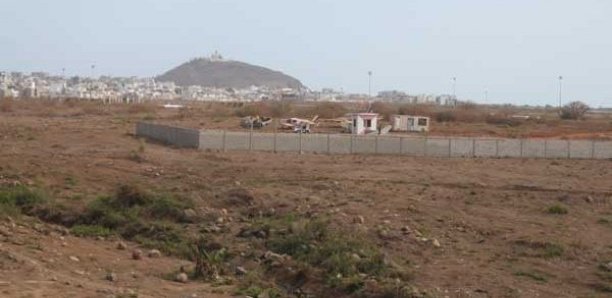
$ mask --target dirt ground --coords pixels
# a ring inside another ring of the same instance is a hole
[[[127,111],[124,106],[101,110],[56,106],[49,110],[17,107],[8,112],[0,112],[0,184],[6,185],[18,183],[43,188],[60,201],[77,209],[100,195],[112,193],[118,184],[126,182],[138,183],[156,191],[170,191],[192,197],[201,209],[215,209],[215,195],[238,185],[251,191],[273,208],[328,215],[336,225],[361,231],[397,263],[411,272],[411,284],[435,297],[609,297],[612,283],[607,266],[612,260],[612,160],[457,159],[386,156],[341,156],[230,152],[207,152],[173,148],[150,142],[143,143],[133,136],[135,122],[147,117],[148,111]],[[170,258],[131,260],[129,252],[115,249],[117,239],[93,239],[62,236],[57,227],[26,218],[3,219],[0,247],[0,294],[7,297],[111,297],[136,293],[141,297],[224,297],[233,294],[232,286],[217,286],[193,281],[183,285],[163,278],[189,261]],[[194,123],[219,123],[227,120],[202,119],[198,116],[184,115],[179,121]],[[225,235],[225,245],[241,245],[232,235]],[[117,282],[105,281],[108,270],[118,273]],[[142,159],[136,162],[130,155],[135,151],[142,151]],[[559,205],[568,213],[558,214],[548,210]],[[354,221],[363,216],[363,224]]]

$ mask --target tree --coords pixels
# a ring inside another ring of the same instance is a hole
[[[580,101],[574,101],[567,104],[561,108],[560,113],[560,118],[563,119],[570,119],[574,120],[583,118],[585,113],[591,108],[586,104]]]

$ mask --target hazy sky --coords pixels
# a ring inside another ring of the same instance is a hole
[[[90,75],[90,64],[96,64],[96,75],[107,74],[121,76],[154,76],[194,57],[205,56],[218,49],[225,57],[277,69],[296,77],[311,88],[331,87],[351,92],[368,92],[368,69],[373,71],[373,91],[396,89],[415,93],[452,93],[452,77],[457,77],[457,96],[482,102],[488,89],[489,101],[535,104],[556,104],[558,100],[558,76],[563,75],[563,100],[583,100],[592,105],[612,106],[612,0],[425,0],[421,1],[397,0],[307,0],[216,0],[115,0],[93,1],[71,0],[0,0],[0,70],[29,71],[39,70],[59,74],[64,66],[69,74]]]

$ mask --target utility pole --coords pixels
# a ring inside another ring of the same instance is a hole
[[[560,76],[558,77],[559,81],[559,108],[563,107],[562,106],[562,84],[563,76]]]
[[[373,75],[372,71],[368,71],[368,100],[371,100],[371,93],[372,77],[372,73]]]
[[[453,84],[453,99],[454,107],[458,106],[457,105],[456,88],[456,79],[457,81],[456,77],[454,77],[452,78]]]
[[[367,101],[368,105],[366,113],[367,112],[371,112],[371,108],[372,104],[371,97],[372,79],[372,71],[368,71],[368,97]]]
[[[488,89],[485,89],[485,104],[488,104]]]

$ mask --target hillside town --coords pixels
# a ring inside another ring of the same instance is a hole
[[[151,100],[161,100],[170,101],[181,100],[200,101],[253,102],[269,100],[320,101],[344,102],[357,101],[368,99],[368,94],[353,94],[329,88],[318,90],[286,88],[272,88],[264,86],[252,86],[248,88],[218,88],[195,85],[183,87],[179,86],[173,82],[166,82],[158,81],[153,78],[121,77],[101,76],[97,78],[73,76],[69,77],[41,72],[28,73],[0,71],[0,98],[40,98],[61,100],[66,99],[77,99],[102,101],[106,103],[124,103],[141,102]],[[378,101],[413,103],[428,103],[444,105],[453,104],[453,95],[434,95],[430,94],[410,95],[401,91],[381,91],[375,97]]]

